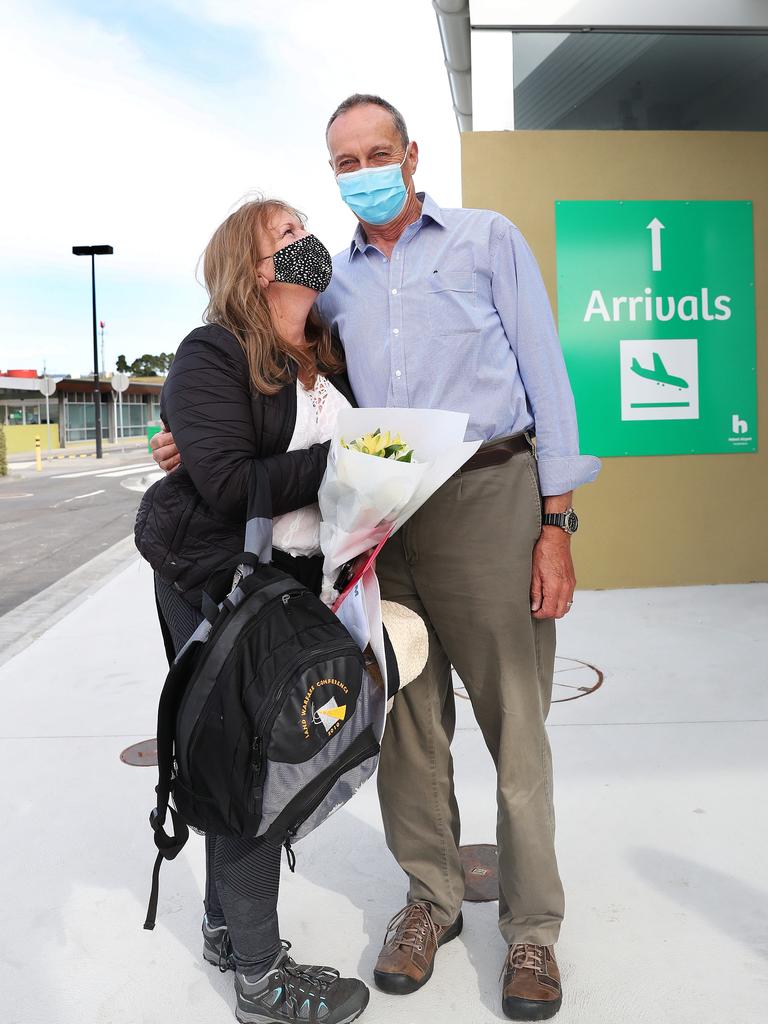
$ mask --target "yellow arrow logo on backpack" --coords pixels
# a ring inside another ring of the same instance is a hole
[[[322,714],[340,721],[344,720],[346,716],[346,705],[342,706],[324,709],[321,709],[320,713]]]

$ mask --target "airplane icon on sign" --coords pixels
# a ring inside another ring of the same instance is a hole
[[[631,370],[639,376],[648,379],[657,383],[676,387],[680,389],[686,389],[690,386],[684,378],[670,374],[667,370],[659,353],[653,351],[653,368],[648,368],[641,366],[637,358],[632,358]]]

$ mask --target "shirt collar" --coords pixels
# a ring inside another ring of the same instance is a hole
[[[413,225],[409,225],[406,229],[422,225],[426,220],[430,220],[441,227],[445,226],[444,214],[442,210],[427,192],[421,192],[416,195],[422,202],[422,214]],[[362,226],[359,222],[350,245],[348,258],[350,263],[356,252],[364,253],[368,245]]]

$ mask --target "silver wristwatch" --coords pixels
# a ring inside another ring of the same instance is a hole
[[[573,508],[571,507],[560,513],[545,513],[542,517],[542,524],[560,527],[568,534],[571,535],[577,531],[579,524],[578,518]]]

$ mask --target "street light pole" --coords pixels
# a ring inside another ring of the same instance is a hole
[[[92,272],[92,308],[94,371],[94,402],[96,445],[96,458],[101,460],[102,456],[101,402],[100,383],[98,352],[96,309],[95,266],[95,254],[92,250],[91,254]]]
[[[96,459],[102,459],[101,399],[100,386],[98,348],[96,308],[95,267],[95,255],[102,255],[113,254],[113,247],[109,245],[96,245],[92,246],[73,246],[72,252],[76,255],[90,255],[92,266],[92,308],[94,387],[94,403],[96,442]]]

